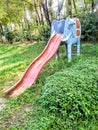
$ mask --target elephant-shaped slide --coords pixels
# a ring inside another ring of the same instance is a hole
[[[55,35],[51,36],[45,48],[41,54],[29,65],[21,78],[15,85],[10,88],[5,92],[6,94],[11,96],[12,97],[18,96],[20,94],[27,88],[31,86],[37,79],[41,71],[47,63],[54,55],[58,49],[60,45],[62,39],[62,35],[60,34],[53,34]]]
[[[81,28],[81,24],[79,19],[78,18],[74,18],[72,19],[68,17],[68,18],[58,21],[59,20],[54,20],[52,21],[51,30],[51,35],[55,34],[53,33],[58,33],[63,35],[62,38],[63,44],[65,44],[67,57],[68,57],[68,62],[72,61],[71,60],[72,54],[72,45],[75,44],[76,44],[77,50],[77,55],[81,54],[80,53],[80,44]],[[56,59],[60,58],[59,57],[59,51],[57,51]]]

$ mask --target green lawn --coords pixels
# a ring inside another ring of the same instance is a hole
[[[69,63],[67,63],[67,58],[65,54],[65,51],[63,47],[60,47],[60,57],[59,61],[56,61],[54,57],[45,67],[38,78],[38,79],[34,85],[26,90],[26,91],[17,97],[15,98],[8,98],[4,93],[4,91],[17,82],[23,73],[26,68],[36,56],[38,56],[45,46],[41,44],[37,44],[31,45],[33,44],[23,45],[0,45],[0,99],[6,99],[5,108],[1,111],[0,112],[0,129],[3,130],[56,130],[87,130],[97,130],[98,126],[97,121],[98,117],[95,117],[96,114],[98,115],[98,110],[95,115],[92,114],[92,115],[91,119],[87,119],[91,116],[86,117],[88,118],[86,119],[79,119],[79,121],[74,120],[74,125],[72,125],[69,121],[68,119],[68,122],[66,120],[59,116],[57,116],[49,111],[39,103],[39,99],[43,94],[42,90],[45,85],[48,84],[48,78],[52,83],[52,76],[54,76],[59,73],[60,76],[63,72],[67,74],[69,70],[70,74],[72,69],[73,73],[75,73],[77,69],[79,70],[80,74],[82,74],[81,69],[82,71],[84,67],[85,75],[86,73],[88,78],[90,74],[94,80],[94,82],[97,82],[97,89],[98,87],[98,46],[97,42],[96,44],[81,44],[81,55],[79,56],[74,55],[76,54],[75,47],[73,47],[73,52],[72,61]],[[96,108],[98,108],[98,104],[95,104]],[[97,93],[96,96],[98,93],[98,91],[94,91]],[[62,127],[65,125],[67,127]],[[69,79],[66,81],[69,82]]]
[[[20,45],[21,46],[17,45],[6,45],[4,46],[0,45],[0,90],[2,91],[6,89],[13,85],[19,78],[22,74],[26,68],[35,57],[38,56],[43,49],[43,46],[39,44],[40,45],[22,45],[24,46]],[[0,95],[2,95],[2,93],[1,91]]]

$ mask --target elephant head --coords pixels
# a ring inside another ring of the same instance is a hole
[[[65,23],[63,35],[63,41],[67,41],[65,39],[69,40],[67,39],[72,38],[80,37],[81,33],[81,27],[80,22],[78,18],[70,19],[72,18],[66,18]]]

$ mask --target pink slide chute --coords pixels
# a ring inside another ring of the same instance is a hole
[[[15,85],[10,88],[5,92],[6,94],[12,96],[10,97],[15,97],[22,93],[25,89],[31,86],[37,79],[41,71],[48,62],[54,55],[58,49],[60,45],[62,37],[62,35],[60,34],[56,34],[51,37],[50,38],[45,48],[41,54],[29,65],[21,78]]]

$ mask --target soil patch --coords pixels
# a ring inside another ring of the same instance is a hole
[[[6,99],[2,98],[0,98],[0,111],[5,108]]]

